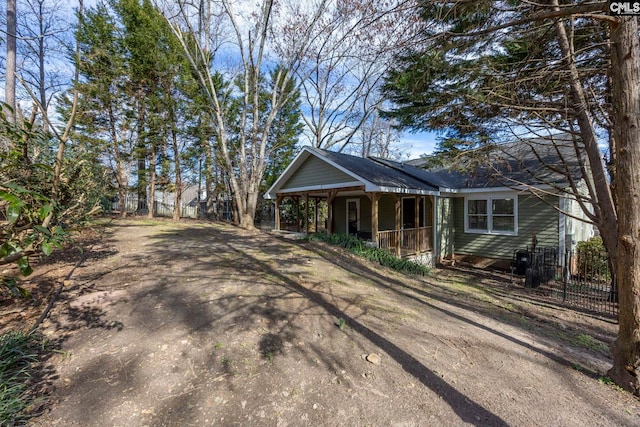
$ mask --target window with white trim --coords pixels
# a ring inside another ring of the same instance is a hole
[[[517,235],[517,195],[513,194],[500,194],[502,195],[480,196],[469,196],[465,197],[465,225],[465,232],[474,233],[511,235]]]

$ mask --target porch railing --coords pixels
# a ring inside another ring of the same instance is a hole
[[[399,255],[404,256],[429,251],[433,249],[433,226],[425,227],[396,230],[387,230],[378,232],[378,247],[382,249],[394,252],[400,251]]]

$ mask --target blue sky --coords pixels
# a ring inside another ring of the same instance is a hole
[[[404,132],[401,138],[401,142],[406,148],[406,150],[409,154],[409,158],[412,159],[418,158],[425,154],[432,154],[437,144],[437,134],[433,132],[418,132],[416,133]]]
[[[436,144],[437,134],[433,132],[410,132],[406,131],[401,134],[401,144],[405,153],[407,153],[407,158],[411,159],[418,158],[422,155],[426,154],[430,154],[434,151]],[[97,3],[97,0],[84,0],[84,4],[85,8],[92,7]],[[77,7],[77,0],[68,1],[67,7]]]

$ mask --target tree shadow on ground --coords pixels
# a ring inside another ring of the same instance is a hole
[[[262,269],[280,278],[284,285],[307,298],[315,304],[323,308],[331,315],[337,318],[343,318],[351,328],[393,358],[408,373],[447,402],[454,412],[464,421],[474,425],[493,426],[504,426],[509,425],[498,416],[475,402],[452,386],[414,357],[388,339],[361,323],[357,319],[350,316],[325,299],[324,295],[300,285],[299,283],[280,273],[265,263],[256,260]]]
[[[41,296],[39,303],[41,311],[52,306],[61,307],[63,321],[57,317],[52,317],[50,312],[43,312],[37,322],[45,321],[51,324],[55,334],[45,336],[38,332],[39,323],[35,323],[31,328],[42,343],[39,353],[39,359],[29,383],[33,403],[29,413],[33,418],[48,411],[53,403],[49,398],[55,389],[55,384],[60,378],[55,366],[57,359],[68,357],[63,350],[64,344],[74,332],[83,329],[99,329],[120,331],[124,325],[116,320],[109,320],[104,308],[88,305],[73,306],[69,303],[73,298],[94,292],[95,283],[88,283],[91,278],[69,286],[66,280],[88,263],[96,263],[110,258],[119,253],[112,247],[113,241],[108,238],[92,235],[87,238],[81,238],[65,249],[58,250],[51,256],[38,261],[37,277],[33,279],[40,286],[44,286],[47,290],[46,296]],[[64,278],[49,278],[51,272],[57,269],[62,265],[73,265]]]
[[[291,342],[304,339],[308,345],[295,349],[296,355],[312,363],[320,363],[329,373],[342,370],[341,360],[325,352],[295,321],[301,317],[325,319],[318,327],[319,334],[335,334],[338,330],[334,323],[326,324],[326,316],[344,319],[351,333],[357,334],[387,354],[401,366],[403,370],[443,399],[462,421],[475,425],[507,425],[506,421],[459,390],[403,348],[360,318],[367,314],[367,308],[360,307],[358,295],[349,298],[333,294],[330,284],[325,284],[322,277],[309,278],[305,270],[312,255],[338,265],[350,274],[368,278],[372,285],[416,302],[425,307],[510,341],[566,366],[570,361],[483,324],[466,316],[466,312],[487,316],[495,315],[494,307],[462,302],[453,293],[437,291],[433,283],[422,286],[381,275],[375,265],[319,244],[294,243],[258,233],[250,233],[228,227],[194,224],[175,226],[168,222],[166,227],[148,237],[152,243],[129,255],[122,264],[88,276],[97,280],[119,271],[123,276],[122,280],[138,280],[137,286],[128,288],[133,314],[128,324],[117,318],[117,313],[95,308],[76,313],[69,311],[70,321],[59,326],[62,332],[58,346],[66,339],[66,334],[83,328],[115,332],[127,328],[144,331],[151,342],[171,323],[181,326],[180,337],[202,350],[201,354],[186,353],[175,355],[175,366],[167,368],[187,371],[186,364],[193,362],[202,372],[189,378],[182,389],[169,393],[145,419],[146,424],[171,424],[177,414],[189,420],[206,397],[202,390],[218,381],[225,381],[229,390],[234,388],[235,360],[226,356],[223,340],[248,332],[259,333],[256,352],[265,364],[287,353]],[[108,381],[113,397],[146,386],[141,371],[148,354],[123,348],[118,354],[122,361],[119,367],[108,354],[89,360],[77,380],[88,399],[79,409],[79,419],[91,422],[91,416],[109,410],[109,396],[97,397],[92,381]],[[106,290],[102,287],[84,283],[73,290],[76,297]],[[494,319],[521,328],[513,317]],[[237,349],[238,357],[254,357],[250,350]],[[220,349],[210,330],[220,331]],[[129,278],[134,272],[149,272],[135,279]],[[230,423],[244,421],[230,416],[224,419]],[[109,367],[112,377],[105,378],[103,373]],[[136,227],[135,222],[123,226]],[[220,330],[221,323],[227,330]]]
[[[314,290],[300,284],[301,277],[295,277],[299,273],[303,273],[304,269],[295,267],[304,265],[307,259],[299,255],[292,256],[291,251],[277,245],[263,242],[258,238],[241,234],[236,230],[216,230],[211,231],[212,241],[223,242],[243,260],[237,267],[241,271],[261,271],[270,277],[275,277],[274,286],[281,282],[292,292],[303,296],[315,305],[322,307],[327,313],[336,318],[343,318],[352,329],[394,358],[406,371],[445,399],[461,418],[472,423],[477,422],[480,417],[485,425],[501,425],[504,421],[476,403],[469,401],[468,397],[458,391],[404,350],[366,326],[327,299],[327,293]],[[573,367],[575,362],[571,359],[518,339],[451,310],[428,301],[437,301],[466,312],[475,313],[526,331],[546,339],[550,336],[545,330],[522,326],[519,319],[520,313],[494,318],[496,307],[487,304],[465,303],[453,292],[433,289],[434,283],[428,283],[429,287],[418,287],[381,275],[373,264],[355,259],[341,251],[332,250],[320,244],[296,243],[269,237],[287,245],[308,250],[356,275],[369,278],[374,286],[390,290],[403,297],[409,298],[429,308],[483,330],[543,356],[566,367]],[[257,299],[242,307],[226,307],[227,311],[243,312],[235,320],[242,322],[262,312],[259,308],[265,299]],[[279,336],[287,331],[268,332],[261,344],[262,354],[272,358],[274,343],[286,342]],[[270,263],[251,255],[250,251],[255,250],[257,245],[263,245],[269,253]],[[184,238],[202,237],[202,229],[182,230],[180,236]],[[591,377],[598,376],[595,372],[583,369],[581,372]],[[164,254],[168,259],[179,248],[175,247]],[[488,290],[496,295],[505,296],[503,291]],[[286,316],[304,315],[302,313],[286,313]],[[537,319],[548,324],[549,319]],[[156,236],[161,240],[168,236]],[[284,294],[273,299],[284,298]]]
[[[305,259],[291,254],[289,250],[296,246],[283,245],[280,241],[268,241],[273,237],[244,235],[235,230],[224,230],[212,229],[208,231],[211,241],[223,242],[226,247],[225,252],[235,253],[242,262],[237,268],[271,278],[274,285],[282,287],[291,292],[285,293],[304,297],[313,306],[322,308],[324,312],[337,319],[343,318],[351,329],[395,360],[403,369],[426,387],[442,398],[463,421],[475,425],[504,426],[508,424],[501,418],[477,403],[451,385],[409,353],[391,341],[346,312],[327,299],[327,294],[302,285],[299,277],[294,279],[297,273],[295,264],[289,263],[289,270],[286,275],[277,267],[281,258],[298,258],[299,265],[304,265]],[[292,337],[276,332],[269,332],[264,335],[260,342],[260,348],[265,357],[271,357]],[[153,236],[165,248],[159,251],[160,258],[172,259],[180,249],[164,236]],[[242,315],[234,320],[248,322],[264,303],[264,298],[258,298],[243,307]],[[274,262],[268,262],[255,256],[252,252],[260,249],[261,245],[267,246],[268,258]],[[201,240],[203,231],[186,229],[180,234],[182,238],[198,236]],[[240,306],[226,307],[224,311],[240,312]],[[261,312],[273,320],[275,311]],[[305,313],[285,313],[286,316],[299,316]],[[174,305],[175,310],[181,310],[178,305]],[[198,269],[194,262],[193,269]]]
[[[504,310],[501,316],[496,316],[496,307],[480,300],[467,299],[467,303],[454,291],[440,287],[432,279],[424,278],[421,285],[412,285],[414,280],[401,281],[392,279],[387,275],[381,275],[378,270],[386,268],[355,257],[347,252],[320,242],[295,243],[309,250],[328,261],[338,264],[341,268],[369,279],[373,286],[389,290],[403,297],[413,300],[442,314],[465,323],[539,354],[567,368],[574,369],[590,378],[597,379],[606,374],[586,368],[573,358],[567,347],[567,343],[559,340],[558,331],[562,331],[557,322],[528,312],[527,316],[535,316],[531,320],[536,322],[536,327],[531,327],[528,321],[523,324],[520,313],[514,313]],[[482,316],[537,336],[542,342],[550,340],[565,348],[557,354],[504,333],[470,318],[469,314]],[[609,363],[610,356],[598,351],[589,351],[593,356]],[[575,335],[579,335],[585,326],[574,322],[572,326]],[[611,332],[593,328],[600,333],[602,339],[613,338]],[[588,394],[582,389],[576,389],[575,393],[589,399]],[[455,312],[434,302],[442,303],[460,310]],[[474,278],[473,273],[468,279],[473,282]],[[601,408],[606,412],[606,407]],[[403,275],[396,273],[398,277]]]
[[[439,301],[468,312],[478,313],[482,315],[544,338],[549,338],[549,331],[559,331],[564,329],[560,324],[560,320],[544,317],[540,314],[518,307],[507,309],[495,305],[473,295],[465,295],[463,291],[450,289],[438,285],[438,278],[425,277],[421,279],[414,277],[421,285],[414,285],[409,281],[405,282],[391,279],[386,275],[380,275],[379,270],[384,268],[367,261],[358,259],[351,255],[341,250],[322,243],[311,242],[300,244],[306,249],[310,250],[328,261],[335,262],[343,268],[354,273],[371,279],[373,284],[424,304],[434,306],[427,301]],[[451,269],[465,281],[465,286],[475,288],[490,296],[505,299],[507,304],[513,295],[507,289],[494,286],[490,287],[483,285],[483,281],[490,280],[499,280],[504,277],[481,271],[477,272],[457,269]],[[590,331],[596,333],[602,340],[613,339],[612,332],[595,326],[589,326]],[[527,304],[537,305],[538,297],[529,298],[518,291],[518,298]],[[523,315],[530,320],[538,321],[539,329],[524,325],[521,320]],[[585,325],[566,320],[562,322],[570,325],[573,330],[580,331],[584,329]],[[572,310],[559,304],[544,304],[544,308]],[[596,319],[611,323],[611,319],[604,319]],[[570,362],[565,360],[563,364],[571,366]],[[498,310],[501,315],[496,317]]]

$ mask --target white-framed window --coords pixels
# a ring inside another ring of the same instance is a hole
[[[468,233],[512,235],[517,235],[518,229],[518,225],[517,220],[518,216],[517,195],[514,193],[503,194],[481,195],[470,195],[465,197],[464,202],[464,231]]]

